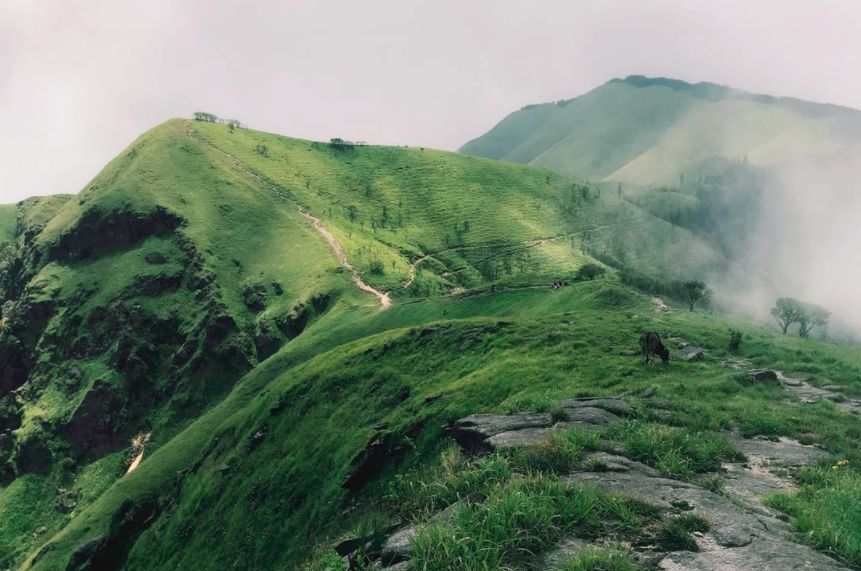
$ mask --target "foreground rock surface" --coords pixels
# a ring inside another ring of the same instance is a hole
[[[822,451],[787,440],[776,442],[736,439],[735,444],[748,458],[747,469],[740,463],[734,479],[725,486],[726,497],[696,485],[660,477],[650,468],[638,462],[614,458],[612,471],[593,472],[583,471],[572,473],[566,480],[572,483],[585,483],[626,494],[667,509],[679,506],[689,506],[692,511],[709,521],[711,529],[696,538],[700,552],[675,552],[666,554],[659,562],[659,568],[669,571],[731,571],[823,569],[848,569],[838,562],[808,546],[798,543],[788,524],[780,519],[777,513],[763,506],[759,501],[763,496],[786,488],[785,481],[763,467],[769,461],[787,465],[802,465],[817,461],[825,455]]]
[[[827,570],[848,569],[839,562],[803,544],[782,515],[762,504],[762,499],[770,494],[790,490],[795,486],[787,474],[788,469],[820,462],[829,456],[823,450],[786,438],[772,440],[743,438],[731,435],[731,443],[745,456],[743,461],[725,463],[722,468],[726,477],[721,495],[696,484],[661,477],[654,469],[619,453],[592,452],[585,455],[580,464],[583,468],[566,476],[565,481],[573,485],[585,484],[625,494],[669,511],[682,509],[703,517],[709,522],[709,531],[694,535],[699,551],[651,552],[647,549],[640,555],[659,568],[668,571],[735,571],[823,569]],[[457,422],[449,429],[453,437],[467,450],[480,451],[538,444],[554,430],[571,426],[594,429],[633,414],[630,405],[620,398],[589,398],[563,400],[556,404],[553,414],[472,415]],[[539,557],[538,569],[554,569],[588,543],[580,538],[569,538]],[[805,382],[786,385],[786,378],[774,371],[757,371],[757,382],[778,382],[789,388],[798,387],[812,398],[823,398],[819,390]],[[397,533],[392,539],[393,544],[399,544]]]
[[[554,408],[554,413],[527,413],[507,415],[483,414],[475,414],[456,421],[449,429],[450,435],[466,450],[475,452],[533,445],[542,441],[554,430],[562,428],[571,428],[592,429],[612,423],[632,414],[632,409],[628,403],[617,397],[582,397],[559,401]]]

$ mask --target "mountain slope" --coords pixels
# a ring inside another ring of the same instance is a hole
[[[554,278],[574,280],[581,265],[626,250],[631,264],[646,273],[683,277],[721,263],[721,256],[683,231],[597,189],[547,172],[429,150],[322,144],[218,125],[174,119],[146,133],[109,164],[79,195],[31,199],[0,211],[5,246],[0,274],[3,313],[0,331],[0,423],[1,510],[27,503],[34,494],[46,498],[24,516],[0,520],[1,563],[17,562],[42,538],[35,530],[57,531],[100,495],[128,455],[137,455],[144,440],[147,457],[228,393],[237,381],[325,314],[343,306],[377,311],[379,300],[355,287],[354,278],[391,295],[397,303],[442,295],[470,295],[492,289],[546,287]],[[322,232],[329,233],[344,257],[341,261]],[[59,512],[51,499],[63,489]]]
[[[550,399],[626,393],[640,421],[685,428],[689,443],[713,442],[713,430],[806,438],[857,464],[857,430],[843,410],[823,402],[811,407],[779,397],[775,387],[750,384],[724,365],[727,328],[745,329],[743,358],[842,385],[849,396],[861,395],[858,352],[849,347],[782,337],[769,330],[712,313],[656,312],[649,298],[623,284],[614,266],[660,281],[685,278],[722,265],[725,259],[702,240],[605,190],[545,170],[423,149],[316,143],[217,124],[172,120],[146,133],[109,164],[79,195],[29,201],[16,206],[12,247],[4,254],[0,378],[0,565],[25,569],[296,568],[306,562],[312,569],[339,539],[387,529],[404,518],[395,490],[417,473],[434,474],[437,459],[451,443],[443,426],[474,412],[548,411]],[[714,357],[664,368],[640,367],[631,353],[641,330],[672,332],[674,352],[683,338],[707,347]],[[672,417],[658,417],[638,395],[650,389],[666,400]],[[391,308],[357,285],[357,280],[391,296]],[[590,263],[605,269],[599,277],[579,271]],[[4,209],[1,227],[12,228],[10,209]],[[643,507],[651,520],[668,514]]]
[[[617,181],[642,186],[675,185],[683,174],[692,175],[705,160],[719,156],[740,160],[745,156],[754,166],[768,166],[803,157],[830,153],[861,137],[861,113],[847,108],[746,93],[709,83],[691,84],[676,80],[631,76],[625,79],[616,79],[575,99],[526,107],[508,116],[490,131],[463,146],[461,153],[535,165],[559,172],[595,180]]]

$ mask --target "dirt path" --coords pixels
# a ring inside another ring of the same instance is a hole
[[[323,225],[322,221],[312,215],[300,205],[296,204],[300,214],[308,220],[322,235],[334,250],[340,263],[351,272],[354,283],[362,290],[372,294],[379,299],[382,310],[388,309],[393,304],[388,294],[380,291],[363,281],[358,271],[348,260],[342,246],[331,232]],[[217,147],[189,126],[186,133],[196,141],[205,145],[227,159],[235,170],[239,171],[259,184],[270,189],[279,198],[296,203],[294,199],[279,186],[265,177],[245,167],[236,157]]]
[[[143,458],[145,445],[149,442],[152,433],[141,433],[132,440],[132,451],[131,449],[132,459],[127,469],[126,474],[128,474],[135,470],[140,464]]]
[[[810,404],[822,400],[832,401],[836,407],[851,414],[861,415],[861,401],[847,398],[836,386],[827,386],[823,388],[815,387],[805,380],[786,377],[781,371],[775,371],[777,379],[783,388],[795,394],[803,404]]]
[[[364,282],[356,268],[349,261],[343,248],[336,238],[323,224],[320,220],[312,215],[302,207],[299,207],[299,213],[310,222],[326,240],[335,252],[336,256],[343,267],[347,269],[351,272],[354,283],[362,290],[372,294],[380,301],[382,311],[388,309],[392,304],[389,294],[381,291]]]

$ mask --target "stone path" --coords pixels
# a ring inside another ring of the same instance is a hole
[[[835,403],[837,407],[852,414],[861,415],[861,401],[847,398],[840,390],[842,388],[835,385],[828,385],[821,388],[813,386],[807,380],[788,378],[782,372],[774,371],[777,381],[786,389],[793,393],[804,403],[808,404],[822,400],[827,400]]]
[[[556,406],[557,414],[545,413],[529,413],[509,415],[479,414],[471,415],[455,422],[447,431],[466,451],[474,452],[533,445],[540,443],[553,431],[565,428],[595,429],[632,414],[631,406],[619,397],[586,397],[560,401]]]
[[[711,524],[708,532],[694,534],[699,552],[652,552],[647,548],[640,548],[642,559],[666,571],[734,571],[823,569],[828,570],[847,569],[838,562],[808,546],[800,543],[783,516],[762,504],[762,498],[773,493],[792,490],[794,485],[788,475],[788,469],[818,462],[828,457],[825,451],[785,438],[772,441],[729,436],[732,442],[746,460],[723,464],[725,483],[720,494],[695,484],[661,477],[650,467],[619,454],[596,451],[585,456],[581,465],[595,468],[578,470],[564,477],[570,484],[587,484],[629,495],[667,510],[678,510],[680,506],[706,519]],[[593,429],[631,415],[631,407],[621,397],[572,399],[558,403],[554,415],[546,413],[503,415],[471,415],[456,422],[450,429],[451,435],[468,451],[480,451],[538,444],[554,430],[570,426]],[[538,568],[553,569],[587,543],[571,537],[541,557]],[[796,388],[815,399],[828,397],[806,383],[789,380],[789,388]]]

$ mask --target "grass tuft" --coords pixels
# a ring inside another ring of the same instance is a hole
[[[861,475],[848,469],[843,465],[835,464],[835,468],[807,468],[801,475],[803,484],[796,493],[775,495],[766,499],[767,505],[794,516],[793,526],[813,545],[844,560],[853,567],[861,566]]]
[[[571,559],[559,567],[559,571],[644,571],[644,567],[637,563],[631,551],[619,546],[604,547],[594,546],[587,546],[582,549]]]

